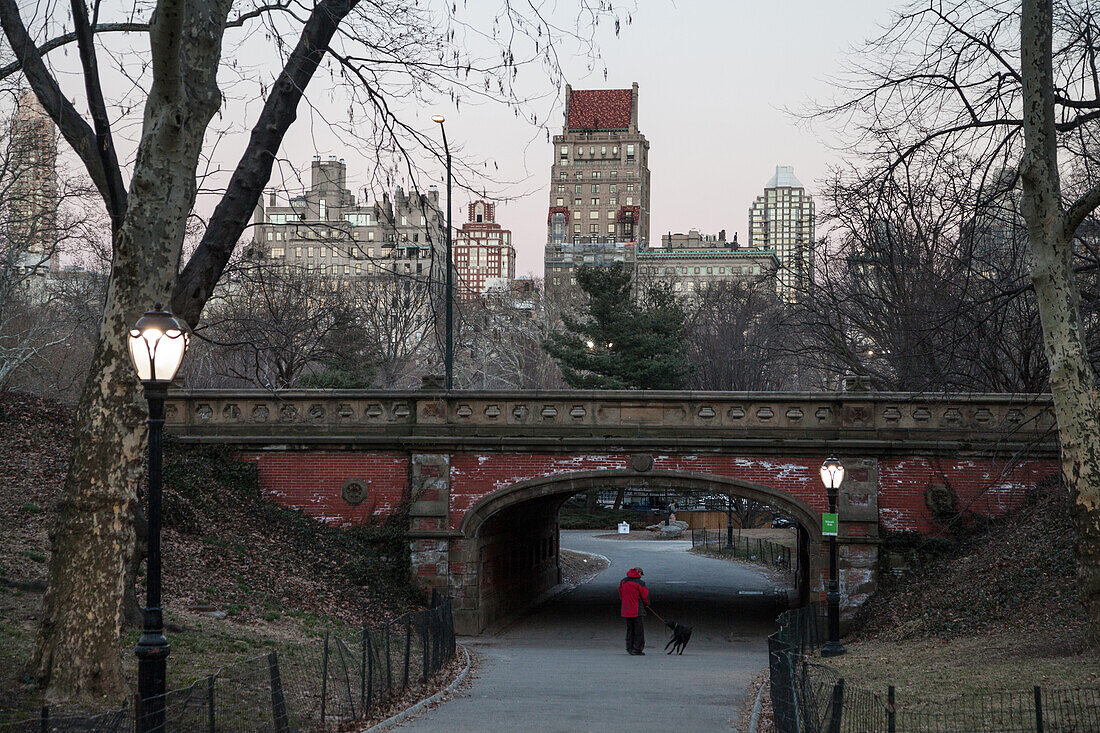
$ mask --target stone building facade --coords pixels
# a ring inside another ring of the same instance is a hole
[[[717,235],[704,235],[696,230],[690,230],[687,234],[671,233],[662,236],[661,248],[639,248],[636,257],[636,268],[639,282],[663,280],[672,282],[675,291],[689,296],[709,284],[734,281],[774,283],[779,267],[779,261],[774,250],[738,247],[735,234],[733,242],[727,242],[724,229]]]
[[[489,283],[502,279],[515,279],[515,250],[512,244],[512,232],[495,222],[495,204],[481,200],[468,204],[468,221],[455,233],[454,262],[457,273],[456,297],[467,299],[484,295]]]
[[[318,156],[312,161],[309,188],[300,195],[292,196],[286,204],[279,204],[275,193],[270,193],[267,206],[261,201],[254,215],[253,257],[258,260],[300,268],[305,272],[335,277],[392,275],[413,282],[429,283],[434,263],[441,272],[445,242],[445,219],[439,207],[439,193],[433,186],[426,194],[408,193],[398,186],[392,198],[386,192],[380,202],[360,203],[348,188],[346,166],[343,160],[323,160]]]
[[[18,261],[12,264],[23,269],[56,271],[60,270],[57,223],[59,192],[56,170],[57,138],[56,128],[32,91],[26,91],[21,94],[12,120],[7,165],[12,177],[10,187],[5,194],[8,200],[8,236]]]
[[[814,201],[801,182],[795,177],[793,166],[777,166],[775,175],[768,181],[761,196],[757,197],[749,211],[750,247],[774,250],[779,262],[777,294],[788,303],[795,300],[813,280],[815,221]]]
[[[567,289],[575,282],[574,269],[579,265],[602,265],[614,262],[632,262],[635,244],[649,242],[650,193],[649,144],[638,125],[638,86],[636,82],[631,89],[595,90],[566,90],[565,123],[561,134],[555,136],[547,223],[548,231],[545,258],[545,282],[548,295]]]

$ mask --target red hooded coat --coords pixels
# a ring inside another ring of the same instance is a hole
[[[644,616],[644,606],[648,605],[648,589],[641,579],[641,574],[635,569],[630,569],[627,573],[627,577],[622,580],[619,585],[619,593],[621,600],[621,616],[628,618]]]

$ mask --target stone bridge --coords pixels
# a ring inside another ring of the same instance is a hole
[[[956,510],[997,516],[1019,504],[1037,481],[1058,472],[1056,436],[1049,395],[927,395],[884,393],[742,393],[597,391],[493,392],[295,390],[174,392],[167,407],[167,428],[185,441],[231,444],[242,458],[257,463],[262,490],[274,501],[335,525],[350,525],[376,520],[409,500],[413,571],[424,587],[437,587],[453,597],[460,630],[471,634],[516,611],[559,581],[557,512],[567,497],[592,488],[649,487],[750,497],[785,509],[799,523],[800,600],[821,595],[826,562],[818,519],[827,502],[817,471],[824,458],[836,454],[849,469],[839,500],[840,581],[845,612],[852,612],[875,587],[881,537],[887,532],[943,533],[937,518]]]

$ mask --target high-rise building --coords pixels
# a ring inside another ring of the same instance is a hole
[[[287,205],[279,205],[273,192],[265,209],[262,200],[254,215],[255,233],[253,256],[274,263],[300,267],[305,272],[333,276],[391,275],[405,278],[406,282],[429,282],[434,256],[437,270],[442,271],[445,224],[439,205],[438,191],[433,188],[426,194],[407,194],[398,186],[392,200],[387,192],[381,201],[369,205],[357,203],[354,194],[348,189],[345,162],[334,158],[324,161],[318,156],[312,162],[309,188],[303,194],[291,197]]]
[[[26,91],[20,97],[12,122],[8,164],[12,173],[11,187],[6,195],[9,199],[8,234],[19,267],[37,270],[47,268],[52,272],[60,269],[57,239],[58,184],[56,174],[57,141],[55,126],[32,91]]]
[[[795,301],[813,280],[815,219],[814,201],[802,184],[795,176],[793,166],[777,166],[775,174],[767,183],[761,196],[757,197],[749,211],[750,247],[774,250],[779,262],[777,293],[784,301]]]
[[[511,242],[511,232],[495,222],[495,204],[480,200],[468,204],[468,220],[456,234],[454,249],[454,262],[457,275],[457,297],[468,298],[484,295],[488,280],[515,279],[515,250]]]
[[[662,280],[672,283],[675,292],[689,296],[708,285],[734,281],[767,283],[771,291],[780,264],[774,250],[739,247],[735,233],[733,242],[727,242],[725,230],[716,235],[704,235],[695,229],[686,234],[680,233],[662,235],[660,248],[638,248],[636,258],[637,274],[640,281]]]
[[[564,291],[575,283],[575,267],[582,265],[602,265],[618,262],[633,263],[635,245],[649,241],[650,196],[649,143],[638,127],[638,86],[635,82],[631,89],[593,90],[575,90],[566,86],[565,121],[562,133],[553,137],[554,159],[552,164],[545,267],[545,287],[548,294]]]

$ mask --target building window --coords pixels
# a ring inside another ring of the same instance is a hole
[[[327,211],[326,200],[322,198],[323,199],[319,199],[319,217],[322,221],[327,219]]]
[[[634,204],[633,203],[633,197],[629,196],[625,198],[625,204],[629,206]]]
[[[574,224],[574,233],[579,235],[580,231],[580,225],[581,224],[578,223]]]
[[[614,194],[618,193],[617,192],[617,184],[609,184],[609,193]]]
[[[609,172],[609,178],[613,179],[617,179],[617,175],[618,171],[614,170],[613,170]]]
[[[635,188],[633,183],[628,183],[626,187],[627,192],[632,192],[636,189]]]
[[[627,144],[626,149],[627,161],[630,162],[634,161],[635,157],[635,144]]]
[[[582,205],[582,199],[580,198],[575,198],[573,202],[573,205],[578,207]]]
[[[267,241],[272,241],[273,239],[273,234],[270,230],[266,233],[266,237]]]
[[[559,180],[567,180],[568,176],[567,172],[563,171],[562,171],[560,172],[559,173]]]
[[[583,146],[577,146],[576,149],[575,153],[575,157],[579,157],[583,156],[584,152]]]
[[[599,211],[590,211],[589,214],[589,218],[592,219],[597,219],[599,215]]]
[[[592,177],[595,181],[601,178],[601,174],[600,171],[593,171]]]
[[[599,230],[599,225],[597,224],[591,224],[590,227],[590,233],[596,235],[594,234],[598,234]]]
[[[594,194],[599,194],[600,190],[600,188],[599,184],[593,184],[591,187],[591,193]]]
[[[612,223],[608,225],[608,234],[615,234],[616,225]]]
[[[612,210],[608,210],[607,213],[607,217],[610,221],[615,219],[615,212]]]
[[[310,246],[307,250],[307,256],[310,258],[314,257],[314,248]]]
[[[708,275],[713,274],[713,268],[709,267],[708,266],[706,271]]]
[[[296,247],[295,250],[295,257],[297,258],[301,258],[302,256],[302,247]]]
[[[568,159],[568,146],[563,145],[560,149],[560,159]]]
[[[368,241],[374,241],[375,239],[375,232],[373,231],[369,231],[368,234]]]
[[[601,149],[601,154],[602,156],[606,156],[607,152],[607,148],[606,146],[602,146]]]
[[[556,205],[559,206],[563,206],[564,199],[561,197],[557,197],[556,200]]]
[[[558,184],[557,186],[557,190],[559,193],[563,193],[566,187],[562,184]]]
[[[591,201],[591,205],[597,208],[600,204],[600,199],[598,198],[592,198]]]
[[[280,247],[278,248],[272,248],[271,253],[271,258],[283,258],[285,254],[285,249]]]

